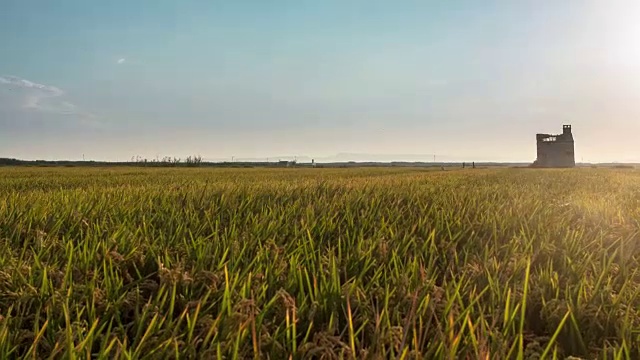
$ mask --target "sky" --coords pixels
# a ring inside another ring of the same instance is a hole
[[[535,161],[535,133],[561,133],[563,124],[572,124],[578,161],[640,163],[640,0],[510,0],[386,1],[366,0],[178,1],[0,0],[0,157],[31,159],[65,159],[128,160],[136,156],[150,158],[199,154],[208,160],[277,158],[291,156],[330,159],[344,153],[369,159],[412,159],[462,161]]]

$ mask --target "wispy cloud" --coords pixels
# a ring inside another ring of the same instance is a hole
[[[138,66],[143,65],[143,62],[139,59],[138,59],[134,56],[122,56],[122,54],[118,54],[118,55],[111,59],[115,65],[120,66],[120,65],[125,66]]]
[[[65,99],[65,92],[61,89],[57,87],[38,83],[14,76],[0,76],[0,83],[4,91],[0,95],[5,97],[4,101],[9,102],[13,105],[24,111],[32,111],[64,115],[72,115],[84,119],[95,119],[94,115],[84,111],[74,104]]]
[[[39,90],[44,94],[54,97],[63,95],[64,93],[62,90],[56,87],[35,83],[31,81],[13,76],[0,76],[0,83],[21,88],[35,89]]]

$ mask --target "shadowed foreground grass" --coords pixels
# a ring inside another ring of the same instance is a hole
[[[567,170],[504,170],[430,171],[415,169],[162,169],[0,168],[0,358],[50,358],[154,359],[171,358],[329,358],[518,359],[582,357],[615,359],[640,358],[640,285],[640,173],[634,170],[579,169]]]

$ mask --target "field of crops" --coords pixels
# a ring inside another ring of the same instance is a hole
[[[439,171],[418,169],[290,169],[0,168],[0,359],[23,358],[183,359],[248,358],[471,359],[598,358],[617,359],[640,358],[640,172],[632,169],[581,169],[563,170],[487,169]]]

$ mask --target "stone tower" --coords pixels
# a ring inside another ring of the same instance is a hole
[[[572,133],[571,125],[563,125],[563,133],[558,135],[544,134],[536,134],[537,146],[537,158],[534,165],[538,167],[575,167],[574,140]]]

